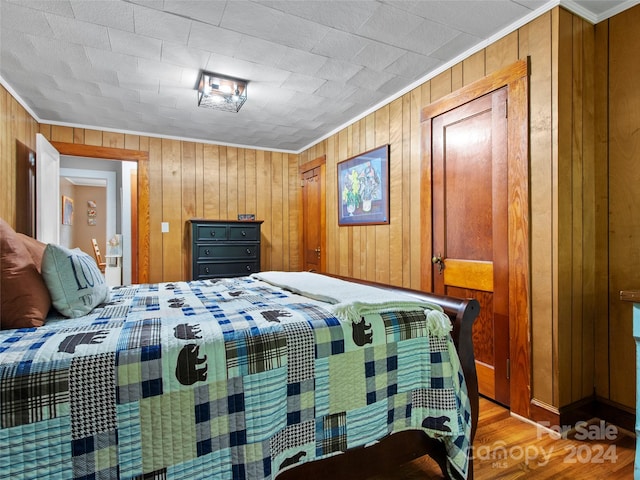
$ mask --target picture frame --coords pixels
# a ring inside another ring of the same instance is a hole
[[[389,224],[389,165],[390,145],[387,144],[337,163],[338,185],[338,226]]]
[[[62,198],[62,225],[73,225],[73,221],[74,205],[73,199],[67,196],[63,195]]]

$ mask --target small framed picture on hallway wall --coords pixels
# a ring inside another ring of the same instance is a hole
[[[67,196],[63,195],[62,198],[62,225],[73,225],[73,218],[74,208],[73,199]]]

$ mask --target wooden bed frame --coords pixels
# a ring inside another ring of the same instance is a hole
[[[446,452],[443,443],[427,436],[424,432],[416,430],[395,433],[370,446],[351,449],[344,453],[323,459],[305,463],[276,475],[276,480],[291,480],[324,478],[334,480],[348,480],[365,479],[422,456],[428,454],[438,463],[446,479],[453,478],[448,474],[447,467]],[[441,306],[453,323],[452,335],[464,374],[470,401],[472,418],[471,445],[476,432],[478,417],[478,387],[472,340],[472,326],[481,309],[476,299],[463,299],[444,296],[334,275],[328,275],[333,277],[412,295]],[[473,479],[473,461],[472,456],[469,460],[469,470],[468,479]]]

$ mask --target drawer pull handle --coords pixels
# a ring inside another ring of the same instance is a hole
[[[211,231],[210,234],[212,237],[215,237],[216,232],[215,231]]]
[[[207,248],[204,252],[206,256],[210,255],[210,250],[208,249]]]
[[[241,233],[243,237],[246,236],[246,232],[243,230],[242,229]]]
[[[249,265],[246,266],[247,271],[251,271],[252,269],[253,268]]]
[[[210,273],[209,272],[209,267],[205,267],[205,269],[204,269],[206,274]]]
[[[252,252],[251,251],[248,247],[246,250],[246,253],[249,255],[251,255]]]

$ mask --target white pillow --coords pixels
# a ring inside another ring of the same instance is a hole
[[[69,249],[58,245],[48,244],[45,249],[42,260],[42,276],[51,296],[53,306],[63,315],[74,318],[88,314],[98,305],[107,301],[109,297],[109,288],[94,259],[79,249]]]

